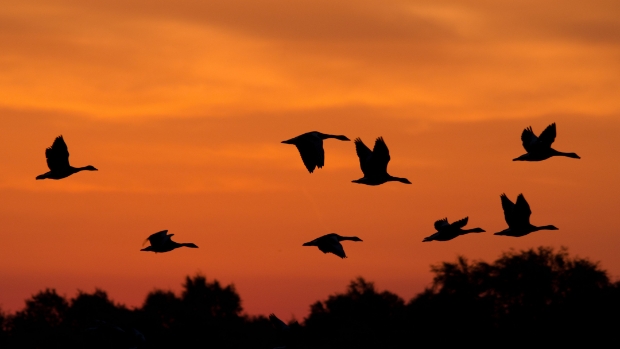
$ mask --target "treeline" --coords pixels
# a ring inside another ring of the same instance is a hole
[[[340,348],[396,348],[437,345],[474,345],[482,347],[561,345],[618,343],[616,332],[620,321],[620,283],[611,281],[606,272],[590,260],[569,256],[565,250],[541,249],[505,253],[492,263],[459,259],[455,262],[433,266],[434,279],[431,286],[408,302],[390,291],[378,291],[373,284],[361,278],[351,281],[345,293],[333,295],[312,305],[310,315],[301,323],[279,324],[263,316],[251,317],[242,313],[241,300],[232,285],[223,286],[202,276],[186,277],[181,295],[159,290],[150,293],[141,308],[129,309],[110,300],[105,292],[81,293],[69,300],[59,295],[52,288],[42,291],[27,300],[25,308],[13,314],[0,313],[0,348]]]

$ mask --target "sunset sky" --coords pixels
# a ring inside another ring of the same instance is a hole
[[[431,282],[430,265],[462,256],[491,261],[504,251],[542,246],[567,247],[571,253],[598,261],[616,281],[620,276],[620,233],[617,222],[620,194],[620,1],[323,0],[40,1],[4,0],[0,9],[0,148],[0,220],[2,227],[0,250],[0,308],[7,311],[21,310],[27,297],[48,286],[69,297],[101,287],[117,302],[137,307],[154,288],[180,291],[184,276],[199,273],[236,286],[247,314],[277,313],[282,319],[304,318],[312,302],[344,290],[349,281],[359,275],[409,300]],[[390,174],[408,178],[413,184],[390,183],[373,187],[350,183],[362,176],[353,143],[327,139],[325,168],[308,174],[295,147],[279,142],[312,130],[361,138],[371,148],[376,137],[383,136],[391,152]],[[506,228],[499,197],[502,192],[513,200],[522,192],[531,205],[533,225],[557,225],[559,231],[541,231],[518,239],[491,235]],[[557,122],[556,150],[578,153],[583,159],[554,158],[538,163],[512,162],[524,152],[519,138],[524,127],[532,126],[536,135],[553,122]],[[34,179],[46,171],[45,150],[60,133],[65,137],[74,166],[95,165],[99,172],[83,172],[59,181]],[[469,216],[469,227],[482,227],[487,233],[464,236],[448,242],[421,243],[433,231],[433,221],[445,217],[451,221]],[[146,236],[167,228],[179,242],[195,242],[200,248],[157,254],[139,251]],[[300,244],[330,232],[358,236],[365,241],[343,243],[349,257],[344,260]]]

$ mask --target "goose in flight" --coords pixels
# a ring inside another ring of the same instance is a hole
[[[560,152],[550,147],[556,138],[556,124],[552,123],[537,137],[533,132],[531,126],[523,130],[521,137],[522,143],[527,153],[516,158],[512,161],[540,161],[545,160],[553,156],[562,156],[579,159],[581,158],[575,153],[568,153]]]
[[[343,236],[333,233],[331,233],[320,237],[309,242],[304,243],[302,246],[317,246],[322,252],[327,253],[332,253],[342,258],[347,258],[347,257],[341,244],[340,241],[348,240],[355,241],[362,241],[361,239],[355,236],[351,237]]]
[[[311,131],[288,140],[283,141],[280,143],[288,144],[292,144],[296,146],[301,156],[303,162],[308,171],[312,174],[316,167],[321,168],[324,166],[324,157],[323,141],[324,139],[333,138],[344,141],[350,141],[350,139],[343,135],[336,135],[326,134],[316,131]]]
[[[294,348],[298,347],[295,343],[299,333],[300,326],[297,321],[293,321],[290,326],[280,319],[273,313],[269,315],[269,320],[274,328],[276,329],[277,337],[279,337],[280,344],[285,344],[272,348],[275,349],[284,349],[289,347]]]
[[[198,248],[198,246],[192,243],[178,243],[170,239],[175,234],[167,234],[168,230],[164,230],[151,235],[143,242],[146,243],[147,239],[151,245],[144,248],[140,251],[150,251],[158,253],[168,252],[183,246],[193,248]]]
[[[407,184],[412,184],[409,180],[405,178],[396,177],[392,176],[387,173],[387,167],[390,160],[389,150],[382,137],[377,137],[374,147],[372,151],[364,144],[360,138],[356,138],[355,141],[356,150],[360,163],[361,169],[364,175],[362,178],[351,181],[354,183],[370,185],[379,185],[391,181],[398,181]]]
[[[468,216],[462,219],[457,221],[450,224],[446,218],[438,220],[433,224],[437,232],[428,237],[424,238],[423,242],[434,241],[446,241],[451,240],[461,235],[472,233],[480,233],[486,231],[480,228],[463,229],[468,222]]]
[[[508,225],[508,228],[500,232],[495,233],[494,235],[502,235],[507,236],[520,237],[539,230],[558,230],[558,228],[552,225],[540,226],[535,226],[530,223],[531,210],[523,194],[519,194],[515,203],[510,201],[505,194],[501,194],[501,199],[505,220]]]
[[[45,153],[47,160],[47,164],[50,171],[36,177],[37,180],[42,179],[54,179],[56,180],[68,177],[73,174],[84,170],[97,171],[97,169],[91,165],[83,167],[74,167],[69,164],[69,154],[67,146],[61,134],[55,139],[51,147],[47,148]]]
[[[278,318],[275,314],[271,313],[269,316],[269,319],[273,327],[280,331],[289,331],[290,327],[283,321]]]

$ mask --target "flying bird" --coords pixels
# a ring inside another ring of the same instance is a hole
[[[165,230],[158,232],[151,235],[146,239],[144,243],[148,240],[151,244],[145,248],[141,249],[141,251],[150,251],[158,253],[168,252],[180,247],[198,248],[198,246],[193,243],[178,243],[170,239],[175,234],[167,234],[168,230]]]
[[[387,167],[390,160],[389,150],[382,137],[377,137],[374,147],[372,151],[364,144],[360,138],[356,138],[355,141],[356,150],[360,163],[361,169],[364,175],[362,178],[351,181],[355,183],[370,185],[379,185],[391,181],[398,181],[407,184],[412,184],[409,180],[405,178],[396,177],[392,176],[387,173]]]
[[[290,327],[283,321],[278,318],[275,314],[271,313],[269,316],[269,319],[271,323],[277,330],[282,331],[289,331],[290,329]]]
[[[424,238],[423,242],[434,241],[446,241],[451,240],[461,235],[472,233],[480,233],[486,231],[480,228],[463,229],[468,222],[468,216],[462,219],[457,221],[450,224],[446,218],[438,220],[433,224],[437,232],[425,238]]]
[[[276,335],[279,339],[280,344],[285,344],[272,348],[274,349],[297,348],[296,338],[298,338],[300,326],[297,321],[293,321],[290,326],[280,319],[273,313],[269,315],[269,320],[274,328],[277,330]]]
[[[553,156],[562,156],[579,159],[581,158],[575,153],[568,153],[560,152],[550,147],[555,140],[556,136],[556,124],[552,123],[537,137],[534,133],[531,127],[525,128],[521,136],[522,143],[527,153],[516,158],[512,161],[540,161],[545,160]]]
[[[321,168],[324,166],[324,158],[325,158],[323,146],[323,139],[333,138],[344,141],[350,141],[350,139],[343,135],[336,135],[326,134],[316,131],[311,131],[288,140],[283,141],[280,143],[288,144],[292,144],[296,146],[301,156],[303,162],[308,171],[312,174],[316,167]]]
[[[494,235],[502,235],[507,236],[520,237],[539,230],[558,230],[558,228],[552,225],[540,226],[535,226],[530,223],[531,210],[529,205],[523,195],[524,194],[519,194],[515,203],[510,201],[505,194],[500,194],[505,220],[508,225],[508,228],[500,232],[495,233]]]
[[[61,134],[55,139],[51,147],[47,148],[45,153],[47,160],[47,164],[50,171],[36,177],[37,180],[42,179],[54,179],[56,180],[68,177],[73,174],[84,170],[93,171],[97,171],[97,169],[90,165],[83,167],[76,168],[69,164],[69,154],[67,146]]]
[[[340,242],[345,240],[356,241],[362,241],[361,239],[355,236],[351,237],[343,236],[333,233],[331,233],[320,237],[309,242],[304,243],[302,246],[317,246],[322,252],[327,253],[332,253],[342,258],[347,258],[344,250]]]

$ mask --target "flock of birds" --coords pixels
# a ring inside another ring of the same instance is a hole
[[[411,184],[408,179],[391,175],[386,171],[390,158],[388,147],[382,137],[378,137],[371,151],[359,137],[354,140],[356,151],[363,177],[352,181],[353,183],[376,186],[392,181]],[[531,210],[523,194],[519,194],[514,204],[505,194],[501,194],[501,203],[508,228],[494,234],[496,235],[519,237],[541,230],[559,230],[554,225],[536,226],[530,223]],[[577,154],[557,151],[551,147],[556,137],[556,126],[553,122],[539,136],[535,135],[531,127],[525,128],[521,135],[522,145],[527,152],[512,161],[542,161],[554,156],[561,156],[579,159]],[[295,145],[307,170],[312,174],[316,168],[323,168],[325,161],[325,153],[323,147],[323,140],[332,138],[344,141],[351,141],[345,135],[333,135],[312,131],[282,142],[282,143]],[[98,171],[94,166],[74,167],[70,165],[68,148],[62,136],[58,136],[45,152],[49,171],[36,177],[36,179],[62,179],[82,171]],[[445,218],[435,221],[434,226],[437,231],[422,241],[448,241],[465,234],[486,232],[482,228],[464,229],[468,222],[468,217],[451,223]],[[340,241],[363,241],[357,236],[341,236],[332,232],[303,244],[303,246],[315,246],[324,253],[331,253],[342,258],[347,257]],[[180,247],[199,248],[194,243],[177,243],[170,238],[175,234],[169,234],[166,229],[149,236],[145,241],[149,241],[151,245],[141,250],[159,253],[168,252]]]
[[[359,137],[354,140],[356,151],[363,177],[352,181],[353,183],[376,186],[392,181],[411,184],[408,179],[391,175],[386,171],[390,158],[388,147],[382,137],[378,137],[371,151]],[[523,194],[519,194],[514,204],[505,194],[501,194],[501,203],[508,228],[496,233],[496,235],[519,237],[541,230],[559,230],[554,225],[536,226],[530,223],[531,210]],[[549,125],[537,138],[531,127],[524,129],[521,136],[522,144],[527,152],[512,161],[542,161],[554,156],[562,156],[579,159],[578,154],[559,152],[551,147],[556,137],[556,124]],[[325,163],[325,154],[322,140],[333,138],[343,141],[351,141],[345,135],[334,135],[313,131],[298,136],[281,143],[295,145],[307,170],[312,174],[316,168],[322,168]],[[68,148],[62,136],[58,136],[45,152],[49,171],[36,177],[36,179],[62,179],[82,171],[98,171],[94,166],[74,167],[70,165]],[[448,241],[465,234],[486,232],[480,228],[464,229],[468,222],[468,217],[449,223],[447,217],[434,222],[435,233],[423,239],[423,242],[436,241]],[[303,246],[315,246],[324,253],[331,253],[341,258],[347,257],[340,241],[363,241],[358,236],[342,236],[334,233],[330,233],[303,244]],[[144,243],[149,240],[150,245],[140,250],[158,253],[169,252],[180,247],[199,248],[193,243],[177,243],[170,238],[175,234],[168,234],[167,229],[148,236]],[[270,314],[269,319],[274,326],[284,334],[290,327],[274,315]]]

